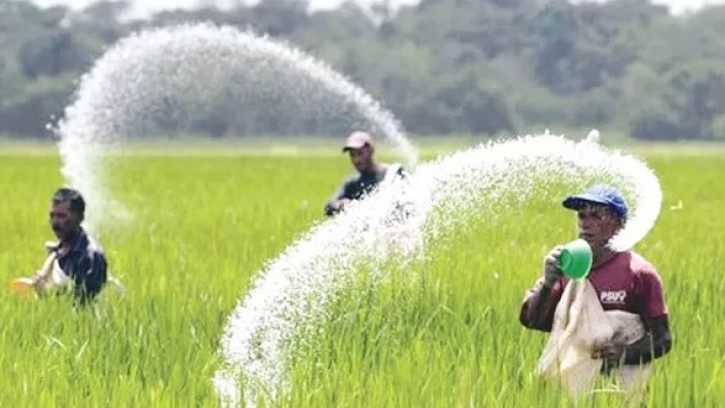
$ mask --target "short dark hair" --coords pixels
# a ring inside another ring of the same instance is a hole
[[[54,205],[63,202],[69,202],[70,207],[70,211],[78,216],[82,220],[84,219],[85,207],[85,203],[84,199],[81,194],[76,190],[71,188],[63,188],[59,188],[53,195],[52,201]]]

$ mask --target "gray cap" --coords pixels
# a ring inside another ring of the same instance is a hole
[[[361,131],[357,131],[350,134],[347,138],[344,146],[342,150],[344,152],[355,149],[359,149],[367,145],[373,146],[373,142],[372,138],[368,133]]]

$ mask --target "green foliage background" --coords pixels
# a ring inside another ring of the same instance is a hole
[[[147,20],[137,20],[128,15],[128,1],[101,1],[77,13],[60,6],[42,10],[24,0],[0,0],[0,133],[48,138],[45,125],[63,116],[63,108],[71,102],[77,79],[118,39],[140,29],[193,21],[207,21],[253,30],[290,43],[327,62],[378,98],[399,117],[412,134],[518,135],[547,127],[597,127],[611,129],[643,140],[662,139],[722,140],[725,136],[725,18],[725,6],[712,6],[692,15],[670,16],[665,9],[643,0],[616,0],[603,3],[585,2],[575,5],[562,0],[476,0],[422,0],[418,5],[395,12],[383,5],[365,11],[349,2],[335,10],[308,14],[305,0],[265,0],[254,6],[239,4],[224,12],[210,6],[192,11],[162,12]],[[318,127],[290,129],[283,121],[254,120],[258,113],[243,111],[227,115],[222,108],[200,113],[190,133],[229,136],[314,134]]]

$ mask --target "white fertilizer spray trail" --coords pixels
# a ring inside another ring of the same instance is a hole
[[[253,34],[240,32],[232,28],[198,24],[151,30],[123,39],[98,60],[91,72],[82,78],[74,104],[66,109],[65,116],[57,130],[60,136],[59,149],[63,162],[62,173],[68,183],[82,191],[86,197],[93,214],[106,214],[103,219],[108,220],[107,205],[113,203],[108,193],[103,191],[99,176],[101,156],[118,142],[127,138],[153,132],[162,120],[180,127],[196,112],[222,105],[231,116],[237,111],[265,107],[282,119],[294,112],[315,123],[338,119],[391,140],[410,169],[416,162],[416,152],[402,132],[396,118],[361,89],[321,62],[296,49]],[[100,221],[100,216],[89,221],[93,226]]]
[[[647,234],[660,214],[662,195],[658,179],[645,164],[633,157],[602,149],[593,136],[578,144],[549,134],[536,137],[529,136],[508,142],[481,146],[420,166],[408,180],[390,183],[343,215],[317,226],[289,247],[260,273],[252,289],[231,315],[222,341],[221,352],[226,364],[216,375],[215,384],[224,404],[236,406],[242,402],[239,391],[243,389],[246,405],[254,406],[260,390],[266,390],[262,397],[274,399],[279,396],[275,391],[289,389],[288,376],[294,341],[303,342],[313,324],[325,318],[327,302],[350,279],[361,256],[372,254],[382,260],[394,253],[410,257],[426,242],[434,242],[437,232],[459,226],[472,217],[484,217],[516,207],[512,195],[523,203],[536,187],[539,195],[548,182],[566,181],[576,189],[594,181],[610,182],[618,187],[627,198],[633,211],[626,227],[610,244],[617,249],[629,249]],[[562,197],[551,197],[554,203],[559,203]],[[486,203],[482,209],[477,203]]]

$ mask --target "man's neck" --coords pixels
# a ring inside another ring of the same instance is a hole
[[[61,252],[66,253],[71,251],[76,244],[81,235],[82,230],[79,229],[60,240],[60,246]]]
[[[384,168],[384,167],[377,163],[373,162],[367,169],[361,172],[361,176],[375,176],[375,177],[379,176],[382,172]]]
[[[617,252],[613,251],[609,246],[605,244],[606,245],[593,249],[592,268],[595,268],[607,262],[616,256]]]

